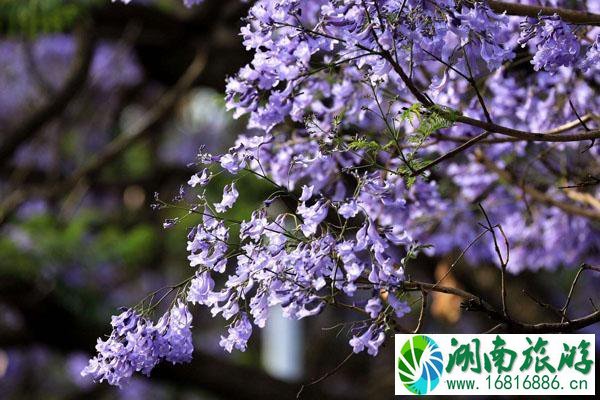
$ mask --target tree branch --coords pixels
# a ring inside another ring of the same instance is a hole
[[[529,5],[510,3],[500,1],[488,0],[487,2],[491,9],[497,13],[501,13],[505,12],[509,15],[534,17],[538,17],[540,15],[552,15],[557,14],[566,22],[578,24],[594,25],[596,26],[600,25],[600,15],[587,12],[563,8],[545,7]]]
[[[9,347],[29,346],[33,343],[41,343],[59,352],[88,351],[107,327],[103,324],[99,324],[87,313],[76,307],[65,307],[60,295],[54,289],[47,291],[29,282],[17,278],[7,279],[3,277],[0,281],[0,296],[2,301],[12,305],[21,312],[25,320],[25,331],[10,333],[0,330],[0,347]],[[191,364],[171,365],[164,363],[158,366],[152,373],[151,380],[211,393],[219,398],[245,400],[269,400],[294,399],[300,386],[299,383],[283,381],[270,376],[258,368],[239,365],[225,359],[214,356],[201,351],[195,351]],[[358,397],[337,396],[330,393],[325,386],[316,386],[307,391],[307,398],[330,400],[357,399]]]
[[[465,151],[488,136],[489,132],[486,131],[477,136],[474,137],[465,142],[454,149],[440,156],[419,169],[415,170],[411,173],[411,176],[417,176],[430,169],[436,165],[461,153]]]
[[[147,113],[132,127],[130,131],[119,136],[109,143],[98,153],[82,166],[70,177],[66,186],[73,187],[82,179],[101,169],[105,165],[109,163],[139,140],[147,135],[173,108],[182,95],[190,88],[202,72],[206,64],[207,55],[206,51],[200,50],[186,71],[176,84],[169,91],[163,95],[155,106]]]
[[[464,115],[454,116],[455,121],[483,129],[492,133],[497,133],[521,140],[532,141],[555,142],[572,142],[599,139],[600,137],[600,129],[586,131],[582,131],[567,135],[560,135],[535,132],[529,132],[511,128],[479,120],[465,116]],[[449,118],[454,117],[447,113],[442,110],[439,112]]]
[[[503,126],[490,122],[480,120],[462,115],[456,115],[439,107],[436,111],[445,118],[461,123],[480,128],[490,133],[497,133],[517,139],[529,141],[558,142],[574,142],[588,140],[600,139],[600,129],[578,132],[568,135],[552,135],[536,132],[529,132]],[[369,51],[382,57],[389,62],[393,69],[400,77],[408,89],[418,101],[426,107],[431,107],[434,105],[427,95],[419,89],[408,75],[407,76],[402,67],[388,51],[383,50],[376,52],[357,44],[358,48]]]
[[[5,133],[5,138],[0,147],[0,167],[4,166],[9,163],[11,157],[21,144],[29,140],[43,127],[54,118],[62,113],[75,96],[84,85],[87,78],[94,52],[95,34],[92,27],[87,23],[79,29],[78,37],[79,49],[74,60],[71,72],[63,87],[42,106],[11,132]]]
[[[564,320],[568,319],[566,314],[571,301],[574,294],[575,287],[580,277],[584,271],[600,272],[600,267],[596,267],[584,264],[579,267],[577,274],[572,282],[567,298],[567,299],[564,305],[561,309],[562,315],[561,322],[564,322]]]
[[[521,187],[525,193],[535,200],[541,203],[556,207],[569,214],[577,215],[596,220],[600,220],[600,211],[593,209],[577,207],[573,205],[556,199],[542,192],[531,186],[523,184]],[[486,157],[480,150],[476,155],[477,160],[485,166],[489,170],[493,172],[508,184],[514,185],[516,184],[516,180],[511,173],[504,169],[499,168],[493,161]]]
[[[174,87],[164,94],[155,106],[132,127],[131,131],[119,136],[108,144],[86,163],[81,166],[68,178],[64,181],[40,187],[19,188],[7,196],[0,204],[0,224],[28,198],[35,196],[46,198],[50,198],[68,193],[83,179],[95,173],[108,164],[134,144],[151,133],[153,128],[173,109],[180,97],[195,81],[203,70],[206,63],[206,52],[199,51],[196,57],[187,70]]]
[[[454,295],[464,299],[463,305],[467,310],[484,312],[493,320],[503,323],[510,332],[531,333],[547,333],[572,332],[577,330],[594,324],[600,322],[600,310],[594,312],[583,317],[564,322],[554,323],[543,323],[531,324],[518,321],[507,317],[502,312],[497,310],[478,296],[461,289],[451,287],[441,286],[434,284],[408,280],[401,284],[400,289],[406,291],[432,291]]]

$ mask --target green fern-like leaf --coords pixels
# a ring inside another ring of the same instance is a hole
[[[372,152],[377,151],[381,149],[381,145],[377,142],[372,140],[368,140],[364,138],[358,138],[348,144],[349,149],[357,151],[358,150],[365,150],[368,152]]]
[[[407,157],[403,157],[405,164],[400,167],[397,172],[404,176],[407,187],[411,187],[415,183],[416,179],[414,172],[427,165],[426,161],[417,157],[418,152],[430,136],[438,130],[451,127],[456,121],[458,113],[455,111],[437,106],[433,106],[426,108],[419,104],[415,104],[405,110],[400,116],[404,120],[412,121],[416,117],[418,124],[415,131],[407,135],[407,141],[413,145],[412,149]]]

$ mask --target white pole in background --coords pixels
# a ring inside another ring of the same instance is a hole
[[[292,320],[284,318],[280,307],[274,307],[270,309],[269,323],[262,330],[262,346],[261,353],[263,366],[270,375],[283,380],[294,381],[298,380],[302,377],[304,361],[303,352],[304,348],[303,339],[301,332],[301,321]]]

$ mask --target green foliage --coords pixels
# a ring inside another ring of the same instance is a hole
[[[145,141],[133,146],[124,153],[122,157],[122,164],[118,166],[118,171],[114,170],[112,171],[118,175],[124,174],[127,176],[134,178],[142,178],[151,172],[151,167],[153,162],[153,158],[151,144]]]
[[[34,36],[45,33],[60,32],[71,27],[74,23],[97,0],[80,0],[76,1],[54,0],[0,0],[0,28],[3,32],[14,35]]]
[[[107,261],[121,262],[126,266],[135,267],[144,265],[151,262],[158,244],[158,237],[156,233],[156,229],[149,225],[141,224],[127,230],[111,225],[99,233],[97,238],[94,243],[94,251],[97,259],[105,258],[112,259]]]
[[[377,141],[368,139],[363,137],[360,137],[353,140],[352,142],[348,143],[348,149],[355,151],[363,150],[367,152],[372,152],[370,153],[376,152],[382,149],[382,147]]]
[[[450,128],[456,121],[458,114],[455,110],[440,107],[436,105],[426,108],[419,104],[414,104],[410,107],[405,109],[400,116],[401,120],[410,121],[412,125],[415,118],[418,123],[414,132],[407,136],[407,141],[413,146],[408,155],[403,157],[405,164],[400,167],[397,172],[405,177],[408,188],[413,185],[416,179],[414,172],[427,165],[427,162],[417,157],[418,152],[423,145],[430,136],[441,129]]]
[[[403,147],[400,143],[401,139],[394,127],[389,129],[393,139],[382,145],[380,138],[374,139],[369,135],[353,137],[347,144],[348,150],[362,152],[367,160],[375,164],[379,153],[383,151],[392,153],[397,152],[403,163],[395,172],[404,177],[407,187],[412,186],[418,177],[415,172],[427,165],[427,161],[418,157],[419,151],[430,136],[441,129],[450,128],[456,121],[459,113],[449,108],[437,106],[426,107],[418,103],[404,109],[397,117],[401,122],[408,121],[415,128],[413,132],[408,132],[402,141],[411,145],[407,154],[403,151]],[[342,139],[338,137],[338,145],[344,143]]]
[[[407,108],[404,108],[404,110],[400,115],[400,119],[403,121],[411,120],[414,116],[415,117],[420,120],[421,116],[422,106],[420,103],[416,103]]]
[[[427,165],[427,162],[424,160],[416,157],[411,153],[407,159],[406,157],[406,162],[398,168],[397,173],[403,176],[405,180],[406,186],[410,188],[416,181],[417,177],[413,172]]]
[[[36,259],[30,254],[23,251],[17,243],[7,236],[0,237],[0,253],[2,256],[0,262],[0,278],[2,275],[9,276],[14,276],[22,278],[27,278],[34,275],[36,268]]]
[[[155,227],[145,224],[141,224],[128,228],[119,227],[114,221],[107,220],[104,216],[90,212],[84,213],[65,224],[58,221],[56,217],[51,215],[40,215],[25,221],[16,228],[12,237],[5,236],[0,241],[0,252],[3,256],[0,262],[0,275],[15,274],[22,276],[37,274],[39,267],[78,265],[85,269],[101,268],[103,263],[115,263],[127,268],[134,270],[152,261],[157,248],[158,238]]]
[[[413,144],[419,147],[430,137],[430,135],[441,129],[448,128],[452,126],[456,120],[456,112],[444,109],[438,106],[434,106],[429,108],[424,108],[419,104],[414,104],[409,108],[405,109],[401,115],[401,119],[411,121],[416,117],[418,121],[418,125],[413,133],[408,136],[408,141]]]

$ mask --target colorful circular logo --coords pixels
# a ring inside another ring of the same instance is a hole
[[[406,341],[401,350],[397,361],[400,380],[409,391],[415,394],[422,395],[429,393],[439,384],[443,370],[443,355],[437,343],[427,336],[421,335],[417,335]]]

